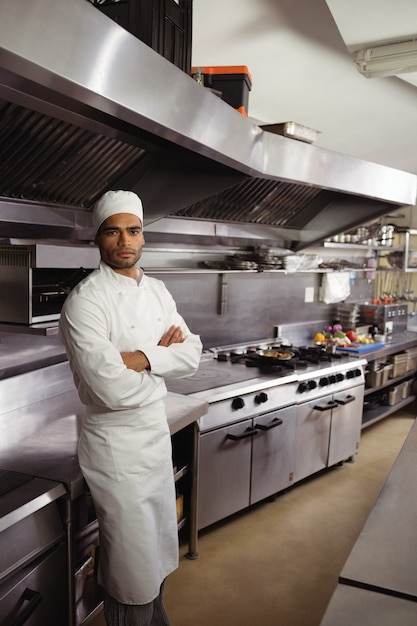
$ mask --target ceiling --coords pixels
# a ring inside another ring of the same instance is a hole
[[[358,72],[353,62],[353,52],[370,44],[391,42],[405,38],[413,38],[417,33],[417,3],[412,0],[321,0],[227,0],[193,0],[193,47],[192,62],[193,66],[246,65],[249,69],[253,82],[249,100],[249,117],[257,122],[268,124],[293,121],[321,131],[314,145],[417,174],[417,149],[414,131],[417,127],[417,74],[404,74],[400,77],[366,78]]]

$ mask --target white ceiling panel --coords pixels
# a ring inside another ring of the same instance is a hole
[[[411,82],[415,74],[402,75],[408,82],[397,77],[367,79],[358,72],[353,61],[352,51],[372,42],[383,42],[410,36],[412,27],[417,29],[417,2],[409,0],[308,0],[210,0],[193,0],[193,65],[203,66],[230,65],[247,65],[254,81],[249,99],[249,115],[253,120],[268,123],[294,121],[320,131],[316,144],[324,147],[417,174],[417,151],[415,139],[417,124],[417,90]]]
[[[380,45],[404,39],[414,39],[417,35],[417,3],[413,0],[327,0],[327,3],[345,43],[349,51],[353,52],[359,49],[373,45]]]

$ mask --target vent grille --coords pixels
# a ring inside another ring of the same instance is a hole
[[[90,131],[16,105],[0,100],[0,195],[5,197],[86,208],[90,206],[101,193],[109,188],[141,160],[146,153],[143,149]]]
[[[211,197],[188,206],[175,214],[179,216],[200,219],[273,225],[279,227],[289,227],[296,222],[298,217],[306,212],[306,207],[314,203],[323,192],[319,189],[304,185],[296,185],[284,182],[274,181],[257,178],[252,178]]]
[[[21,247],[17,250],[14,246],[2,245],[0,248],[0,267],[30,267],[31,255],[31,251],[30,247]]]

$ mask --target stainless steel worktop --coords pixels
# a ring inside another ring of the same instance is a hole
[[[417,424],[415,421],[360,535],[341,573],[340,581],[378,590],[382,593],[398,595],[417,601],[417,550],[416,531],[417,507],[417,490],[415,477],[417,476]]]
[[[391,626],[395,625],[408,626],[415,626],[417,622],[417,603],[409,600],[355,587],[339,584],[321,622],[321,626],[351,626],[355,624],[362,626]]]
[[[417,517],[417,505],[415,477],[417,473],[417,424],[415,421],[403,446],[367,520],[341,572],[338,584],[324,615],[321,626],[347,626],[352,624],[390,626],[394,624],[414,626],[417,622],[417,543],[415,537],[415,521]]]
[[[185,396],[172,392],[168,392],[165,403],[166,407],[168,422],[171,434],[173,435],[192,423],[196,421],[206,413],[208,408],[208,403],[204,400],[197,399],[189,396]]]
[[[362,358],[366,358],[368,362],[378,358],[383,358],[402,351],[417,345],[417,332],[405,331],[406,332],[395,334],[393,335],[391,340],[384,345],[385,346],[374,350],[370,350],[363,354],[350,353],[353,357]]]
[[[27,481],[15,487],[12,492],[8,492],[7,497],[0,497],[0,532],[2,532],[25,517],[29,516],[65,494],[65,489],[63,485],[58,482],[30,476]]]
[[[0,468],[11,470],[65,483],[74,499],[83,491],[83,480],[78,462],[77,447],[83,408],[75,389],[65,377],[69,370],[68,365],[64,363],[48,368],[54,372],[61,371],[63,392],[43,398],[35,395],[37,389],[33,389],[33,402],[22,406],[18,406],[0,415],[0,434],[4,438],[0,447]],[[175,393],[168,393],[166,400],[167,415],[171,434],[178,432],[204,415],[208,406],[204,400],[190,397],[185,397]],[[12,382],[18,383],[15,392],[23,388],[30,375],[25,374],[15,379],[9,379],[9,386],[13,390]],[[5,442],[8,433],[9,445]],[[39,370],[38,378],[43,371]]]

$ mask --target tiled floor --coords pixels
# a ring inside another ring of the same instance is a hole
[[[166,596],[166,606],[173,626],[318,626],[336,585],[339,573],[365,521],[413,422],[415,412],[411,409],[387,418],[363,431],[359,453],[354,463],[348,463],[308,480],[276,498],[273,502],[264,502],[200,534],[198,547],[200,556],[195,562],[182,557],[178,570],[168,578]],[[94,621],[94,626],[104,626],[105,622],[102,614]]]

